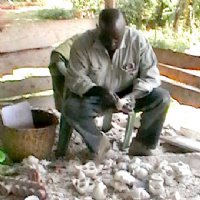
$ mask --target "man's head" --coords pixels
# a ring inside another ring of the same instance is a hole
[[[125,22],[124,18],[122,14],[119,10],[115,9],[106,9],[102,10],[99,16],[99,36],[100,40],[105,47],[108,51],[111,50],[113,51],[117,49],[120,45],[124,34],[125,28]]]

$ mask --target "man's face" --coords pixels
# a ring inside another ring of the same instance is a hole
[[[107,27],[103,26],[100,26],[100,34],[99,36],[100,40],[104,46],[108,51],[115,51],[120,45],[124,34],[124,30],[125,30],[124,26],[122,27],[118,27],[115,25]]]

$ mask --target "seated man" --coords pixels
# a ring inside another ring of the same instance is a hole
[[[136,137],[131,144],[129,150],[129,155],[151,155],[156,147],[158,143],[161,131],[170,101],[170,96],[168,92],[160,87],[160,80],[159,71],[157,67],[157,60],[152,48],[146,39],[140,32],[126,26],[124,18],[121,12],[116,9],[103,9],[99,16],[99,25],[96,29],[87,31],[78,37],[72,45],[69,58],[69,64],[65,73],[65,93],[62,105],[62,110],[61,123],[57,153],[58,156],[63,156],[71,136],[72,128],[76,129],[80,133],[88,147],[100,160],[110,147],[109,141],[96,126],[94,120],[96,116],[101,115],[108,111],[121,111],[127,113],[133,110],[136,112],[142,111],[141,124]],[[119,101],[124,103],[120,108],[117,106]]]

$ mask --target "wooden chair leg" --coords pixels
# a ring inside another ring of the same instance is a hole
[[[131,136],[133,131],[134,124],[136,116],[136,113],[133,111],[128,114],[128,118],[126,127],[125,136],[122,146],[122,150],[126,149],[127,148],[128,148],[130,141]]]
[[[108,111],[104,116],[103,120],[102,131],[105,132],[106,132],[112,128],[111,124],[112,118],[112,111]]]

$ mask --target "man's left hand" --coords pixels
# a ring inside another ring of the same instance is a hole
[[[117,104],[117,108],[119,112],[120,111],[126,114],[128,114],[128,113],[133,111],[135,107],[135,100],[131,99],[130,101],[130,99],[125,97],[126,98],[119,99]]]

